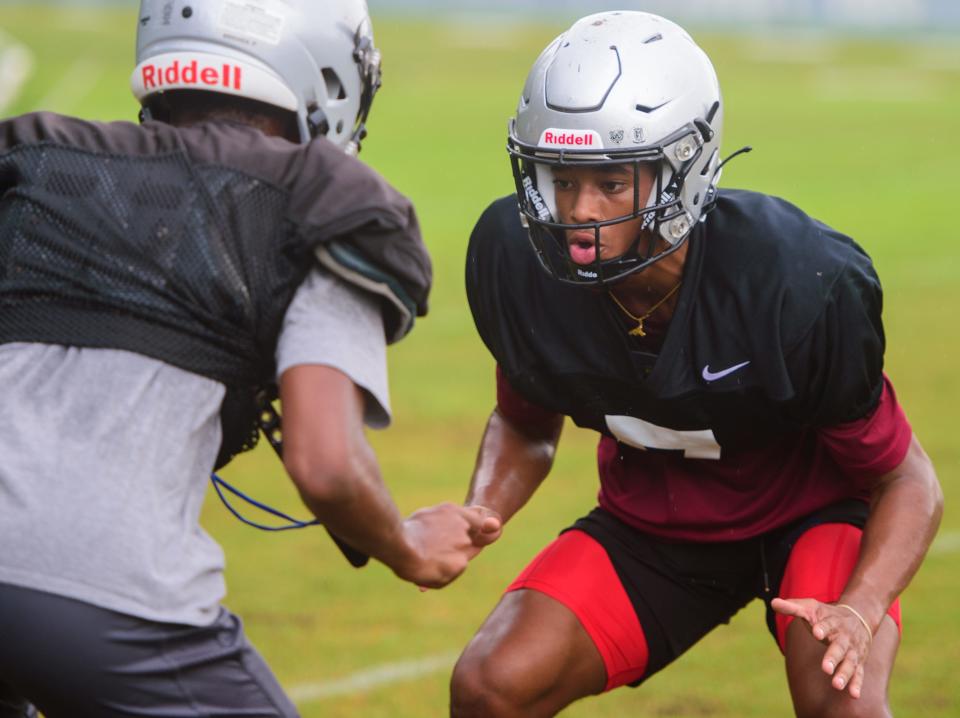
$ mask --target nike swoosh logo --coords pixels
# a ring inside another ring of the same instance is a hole
[[[717,372],[711,372],[708,365],[704,366],[702,373],[703,379],[708,382],[712,382],[729,375],[750,364],[750,361],[747,361]]]

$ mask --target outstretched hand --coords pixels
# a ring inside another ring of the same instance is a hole
[[[852,698],[860,698],[864,677],[864,668],[872,641],[872,632],[856,611],[844,605],[834,605],[807,598],[797,599],[774,598],[770,606],[778,613],[803,619],[814,638],[828,646],[820,665],[824,673],[833,677],[831,683],[836,690],[848,689]]]
[[[413,559],[405,565],[394,569],[398,576],[423,588],[441,588],[454,580],[465,570],[467,563],[487,545],[499,538],[502,522],[498,514],[483,507],[466,507],[448,503],[444,503],[415,512],[403,522],[404,537],[413,550]]]

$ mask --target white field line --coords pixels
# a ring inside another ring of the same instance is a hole
[[[414,680],[434,673],[451,670],[458,657],[458,653],[448,653],[376,666],[345,677],[328,681],[301,684],[291,687],[287,692],[294,702],[304,702],[324,699],[336,696],[361,694],[386,685]]]
[[[757,37],[744,39],[738,49],[742,58],[759,64],[782,64],[818,66],[833,70],[837,65],[837,58],[844,45],[843,41],[824,37],[790,34],[765,38]],[[892,69],[907,72],[918,70],[922,72],[960,72],[960,52],[953,43],[929,41],[909,45],[886,65],[873,67],[853,66],[862,69],[864,73],[873,74],[888,72]]]
[[[864,67],[845,67],[821,68],[813,78],[813,90],[821,99],[852,102],[871,101],[892,103],[896,102],[905,103],[935,99],[940,96],[942,83],[934,74],[905,67],[883,66]]]
[[[744,41],[741,46],[741,54],[745,59],[762,64],[772,63],[802,65],[817,65],[832,66],[839,51],[839,44],[828,39],[812,37],[796,37],[784,36],[768,38],[753,38]]]
[[[929,44],[918,48],[911,56],[917,67],[925,70],[945,72],[960,72],[960,51],[953,45]]]
[[[288,690],[289,697],[296,702],[310,702],[338,696],[361,694],[391,684],[411,681],[439,672],[451,670],[458,656],[455,652],[376,666],[338,679],[295,685]],[[944,555],[960,552],[960,532],[949,532],[940,535],[935,541],[930,550],[930,555]]]
[[[102,73],[100,65],[94,61],[81,59],[70,66],[66,73],[57,81],[37,103],[37,109],[53,111],[68,115],[78,103],[92,90]]]
[[[524,28],[516,26],[516,18],[509,15],[501,15],[487,12],[475,14],[463,13],[451,18],[444,27],[443,40],[447,46],[456,50],[464,48],[482,50],[495,50],[516,46],[524,36]]]
[[[30,76],[33,66],[33,57],[29,49],[22,45],[16,43],[0,30],[0,116],[3,116],[18,96],[20,90]]]

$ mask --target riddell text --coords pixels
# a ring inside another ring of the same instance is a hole
[[[154,89],[168,85],[198,85],[223,87],[238,90],[242,90],[242,72],[239,66],[224,64],[221,68],[206,66],[201,67],[196,59],[182,66],[175,59],[170,66],[162,67],[147,64],[142,67],[142,76],[144,87],[148,89]]]
[[[593,134],[584,134],[566,133],[556,134],[547,130],[543,136],[543,142],[552,144],[563,145],[593,145]]]

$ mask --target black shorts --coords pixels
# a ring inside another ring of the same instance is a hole
[[[160,623],[129,616],[56,595],[0,583],[0,718],[23,718],[32,714],[31,702],[48,718],[115,718],[137,716],[187,716],[240,715],[261,718],[294,718],[298,713],[258,653],[246,639],[240,620],[224,608],[212,625],[202,627]]]
[[[637,685],[673,661],[718,625],[728,623],[737,612],[756,597],[767,603],[767,625],[774,637],[782,639],[786,624],[778,625],[769,602],[778,596],[791,553],[800,538],[818,526],[835,525],[841,530],[837,535],[857,542],[846,550],[848,567],[859,551],[859,531],[867,518],[868,506],[860,500],[849,500],[831,506],[763,536],[733,542],[693,543],[664,540],[638,531],[599,507],[576,522],[534,560],[508,590],[524,588],[542,591],[568,606],[579,618],[602,654],[608,673],[607,690],[623,684]],[[844,585],[848,574],[830,579],[833,585]],[[838,597],[818,597],[813,590],[808,596],[831,601]]]

